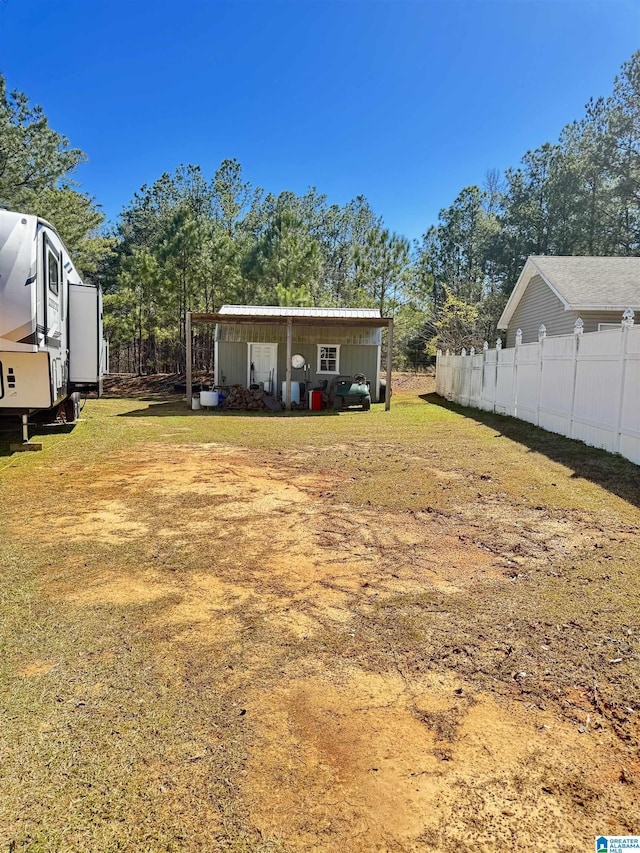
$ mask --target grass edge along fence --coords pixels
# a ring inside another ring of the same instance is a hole
[[[623,456],[636,464],[640,464],[640,326],[634,324],[633,311],[626,311],[620,327],[582,334],[582,320],[576,320],[574,335],[546,336],[545,326],[540,326],[538,342],[522,344],[519,329],[514,348],[503,348],[499,338],[495,349],[489,349],[487,342],[480,353],[462,351],[461,355],[438,352],[436,364],[436,393],[457,404],[515,417],[550,431]]]

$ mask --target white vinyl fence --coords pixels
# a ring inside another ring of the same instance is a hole
[[[458,355],[438,352],[436,374],[436,393],[455,403],[515,417],[548,430],[621,455],[640,465],[640,326],[633,324],[633,312],[626,311],[621,327],[582,335],[582,321],[578,319],[574,335],[547,337],[542,325],[538,343],[524,344],[517,342],[515,348],[503,349],[499,338],[496,349],[489,351],[487,343],[483,352]]]

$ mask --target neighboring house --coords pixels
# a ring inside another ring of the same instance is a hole
[[[389,321],[382,319],[378,310],[347,308],[311,308],[223,305],[217,316],[221,320],[226,315],[229,319],[216,324],[215,341],[215,385],[248,385],[263,383],[265,389],[280,394],[286,377],[287,345],[287,330],[290,323],[292,356],[303,356],[305,367],[296,367],[302,360],[293,358],[291,377],[293,382],[309,382],[311,388],[326,379],[329,384],[337,376],[364,373],[371,384],[371,397],[374,402],[379,401],[381,344],[381,330]]]
[[[623,312],[631,307],[640,318],[640,257],[530,256],[527,261],[498,323],[498,330],[507,330],[505,346],[514,347],[517,329],[522,329],[522,343],[537,342],[539,326],[544,325],[548,336],[572,334],[577,318],[583,319],[584,332],[597,331],[612,324],[617,326],[621,324]]]

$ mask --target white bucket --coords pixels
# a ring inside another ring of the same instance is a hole
[[[213,407],[218,406],[219,402],[219,395],[217,391],[200,391],[200,405],[203,407]]]
[[[300,403],[300,383],[297,381],[291,381],[291,402],[298,404]],[[286,382],[282,382],[282,400],[285,401],[286,399]]]
[[[194,394],[192,397],[192,402],[191,406],[192,410],[198,410],[201,408],[200,395],[201,394]]]

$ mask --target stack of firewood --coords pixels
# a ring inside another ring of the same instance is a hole
[[[263,410],[267,408],[263,400],[264,390],[248,390],[240,386],[232,388],[222,405],[222,409],[233,410],[241,410],[252,411]]]

